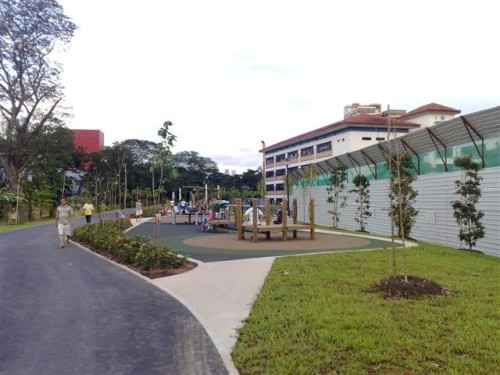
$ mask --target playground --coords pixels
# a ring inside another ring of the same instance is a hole
[[[150,237],[154,235],[155,240],[176,250],[181,254],[203,262],[211,262],[266,257],[286,256],[317,253],[379,249],[391,247],[390,241],[386,240],[371,238],[367,236],[357,236],[317,230],[315,234],[315,239],[311,240],[308,232],[297,231],[297,237],[282,241],[281,236],[273,236],[268,239],[265,234],[258,234],[262,241],[252,242],[252,235],[247,235],[244,240],[239,239],[236,229],[231,228],[215,231],[203,232],[201,225],[177,222],[176,224],[162,222],[156,225],[152,218],[129,230],[128,234]]]

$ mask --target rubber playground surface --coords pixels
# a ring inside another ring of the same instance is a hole
[[[202,232],[201,226],[192,224],[182,224],[160,223],[155,229],[155,224],[151,221],[147,221],[129,230],[128,234],[152,237],[157,241],[167,245],[176,250],[181,254],[203,262],[211,262],[265,257],[269,257],[316,253],[352,250],[362,250],[387,248],[391,246],[390,241],[357,236],[334,233],[315,233],[315,239],[310,241],[308,232],[298,232],[297,238],[292,238],[292,232],[289,232],[287,241],[281,241],[281,233],[272,233],[270,241],[266,239],[265,234],[260,234],[258,243],[251,242],[251,233],[245,233],[245,240],[238,240],[235,229],[225,229],[216,231]]]

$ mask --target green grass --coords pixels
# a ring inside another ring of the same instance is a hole
[[[9,230],[23,228],[33,226],[54,222],[55,218],[45,218],[43,219],[39,219],[32,221],[27,222],[20,224],[13,224],[7,223],[4,221],[0,221],[0,232],[3,231],[7,231]]]
[[[444,297],[431,297],[415,300],[386,300],[379,294],[365,292],[372,284],[391,275],[391,250],[329,254],[277,259],[245,323],[233,352],[233,359],[241,374],[491,374],[500,373],[499,347],[500,343],[500,258],[427,244],[422,244],[417,248],[407,249],[409,274],[432,279],[448,289],[450,293]]]

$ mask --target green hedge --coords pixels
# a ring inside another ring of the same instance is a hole
[[[127,236],[124,231],[131,224],[125,219],[120,220],[105,220],[91,224],[81,226],[75,229],[73,235],[74,240],[88,246],[94,251],[110,258],[122,264],[129,265],[135,268],[146,271],[160,269],[181,267],[189,258],[180,255],[174,250],[165,245],[154,243],[150,238],[139,236]]]

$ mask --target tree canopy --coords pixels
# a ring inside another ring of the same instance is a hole
[[[51,54],[67,44],[72,38],[76,25],[65,15],[61,6],[55,0],[0,0],[0,123],[1,127],[0,138],[0,167],[4,170],[8,186],[12,189],[17,188],[19,174],[40,154],[39,138],[45,125],[57,125],[61,123],[60,117],[56,115],[56,109],[63,97],[60,81],[61,66],[50,58]]]

